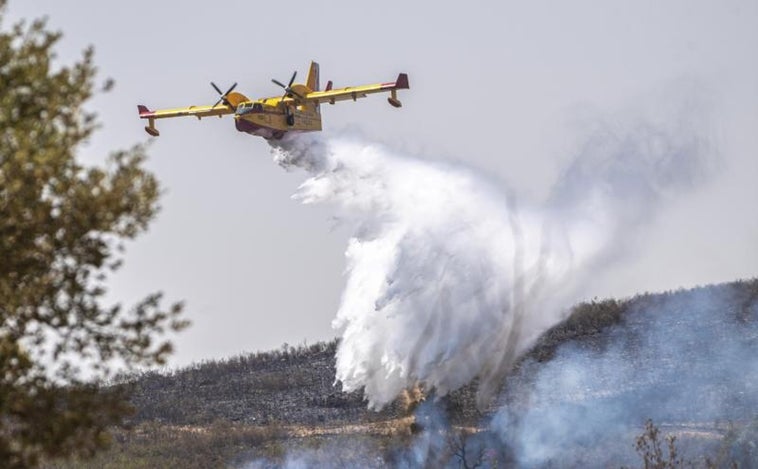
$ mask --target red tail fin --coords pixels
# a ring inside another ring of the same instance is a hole
[[[147,117],[154,113],[150,109],[143,105],[138,105],[138,110],[140,117]]]
[[[405,73],[400,73],[396,81],[395,86],[398,89],[409,89],[409,84],[408,75]]]

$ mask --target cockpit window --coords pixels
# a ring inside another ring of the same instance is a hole
[[[254,103],[253,106],[253,111],[262,111],[263,109],[262,104],[260,103]]]

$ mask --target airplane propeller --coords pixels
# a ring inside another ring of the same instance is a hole
[[[302,96],[296,92],[291,88],[297,74],[297,71],[295,71],[292,76],[287,85],[285,85],[281,82],[275,79],[272,79],[272,82],[283,88],[285,92],[282,97],[282,99],[288,96],[294,95],[302,98]]]
[[[215,83],[211,82],[212,87],[219,93],[220,97],[218,101],[211,107],[214,108],[221,102],[233,108],[232,104],[226,99],[228,94],[235,89],[237,85],[236,81],[226,92],[222,93],[221,91]]]
[[[286,119],[287,124],[291,126],[295,124],[295,119],[290,108],[283,102],[286,97],[294,95],[300,98],[304,98],[296,92],[291,88],[297,74],[297,71],[294,71],[291,78],[286,86],[282,83],[275,79],[271,81],[284,89],[284,94],[282,95],[281,102],[284,108]]]

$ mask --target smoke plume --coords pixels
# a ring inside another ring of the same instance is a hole
[[[602,344],[568,343],[561,346],[552,360],[546,363],[527,363],[511,378],[503,397],[504,404],[490,425],[501,440],[498,444],[508,447],[520,467],[539,467],[558,463],[574,467],[605,467],[636,462],[632,442],[647,418],[680,434],[711,434],[711,440],[727,427],[726,422],[745,424],[758,416],[758,363],[755,359],[758,330],[758,283],[754,281],[638,298],[629,303],[622,322],[604,334]],[[730,461],[755,461],[755,442],[752,447],[752,456],[739,453],[751,445],[742,447],[737,434],[725,465]],[[682,455],[693,460],[703,456],[705,448],[701,442],[692,454],[688,454],[687,441],[680,438]]]

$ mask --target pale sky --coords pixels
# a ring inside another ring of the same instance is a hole
[[[325,131],[351,130],[423,158],[452,160],[478,168],[525,198],[543,198],[583,136],[580,117],[588,112],[614,116],[681,83],[697,83],[712,107],[713,136],[720,162],[709,182],[671,205],[644,237],[635,256],[589,289],[594,296],[627,295],[758,276],[758,1],[384,2],[367,4],[353,1],[283,2],[94,1],[10,0],[7,21],[48,15],[50,27],[65,32],[57,50],[62,63],[71,63],[87,45],[94,45],[101,79],[115,78],[115,90],[91,101],[104,127],[81,152],[84,162],[101,161],[111,151],[149,140],[135,109],[137,104],[160,108],[213,103],[218,98],[209,81],[225,88],[238,81],[237,90],[253,98],[280,94],[270,79],[287,80],[295,69],[303,80],[310,60],[321,63],[321,81],[333,80],[335,87],[390,81],[400,72],[409,73],[411,89],[400,94],[405,107],[394,110],[382,95],[322,108]],[[337,334],[330,326],[341,296],[347,231],[335,227],[328,207],[302,206],[289,198],[306,174],[286,172],[273,163],[265,140],[235,131],[231,117],[220,119],[176,119],[157,122],[162,135],[151,144],[149,164],[165,188],[161,211],[147,233],[128,246],[125,266],[111,282],[111,299],[131,304],[152,291],[163,290],[168,300],[184,300],[192,327],[177,337],[174,365],[332,338]]]

